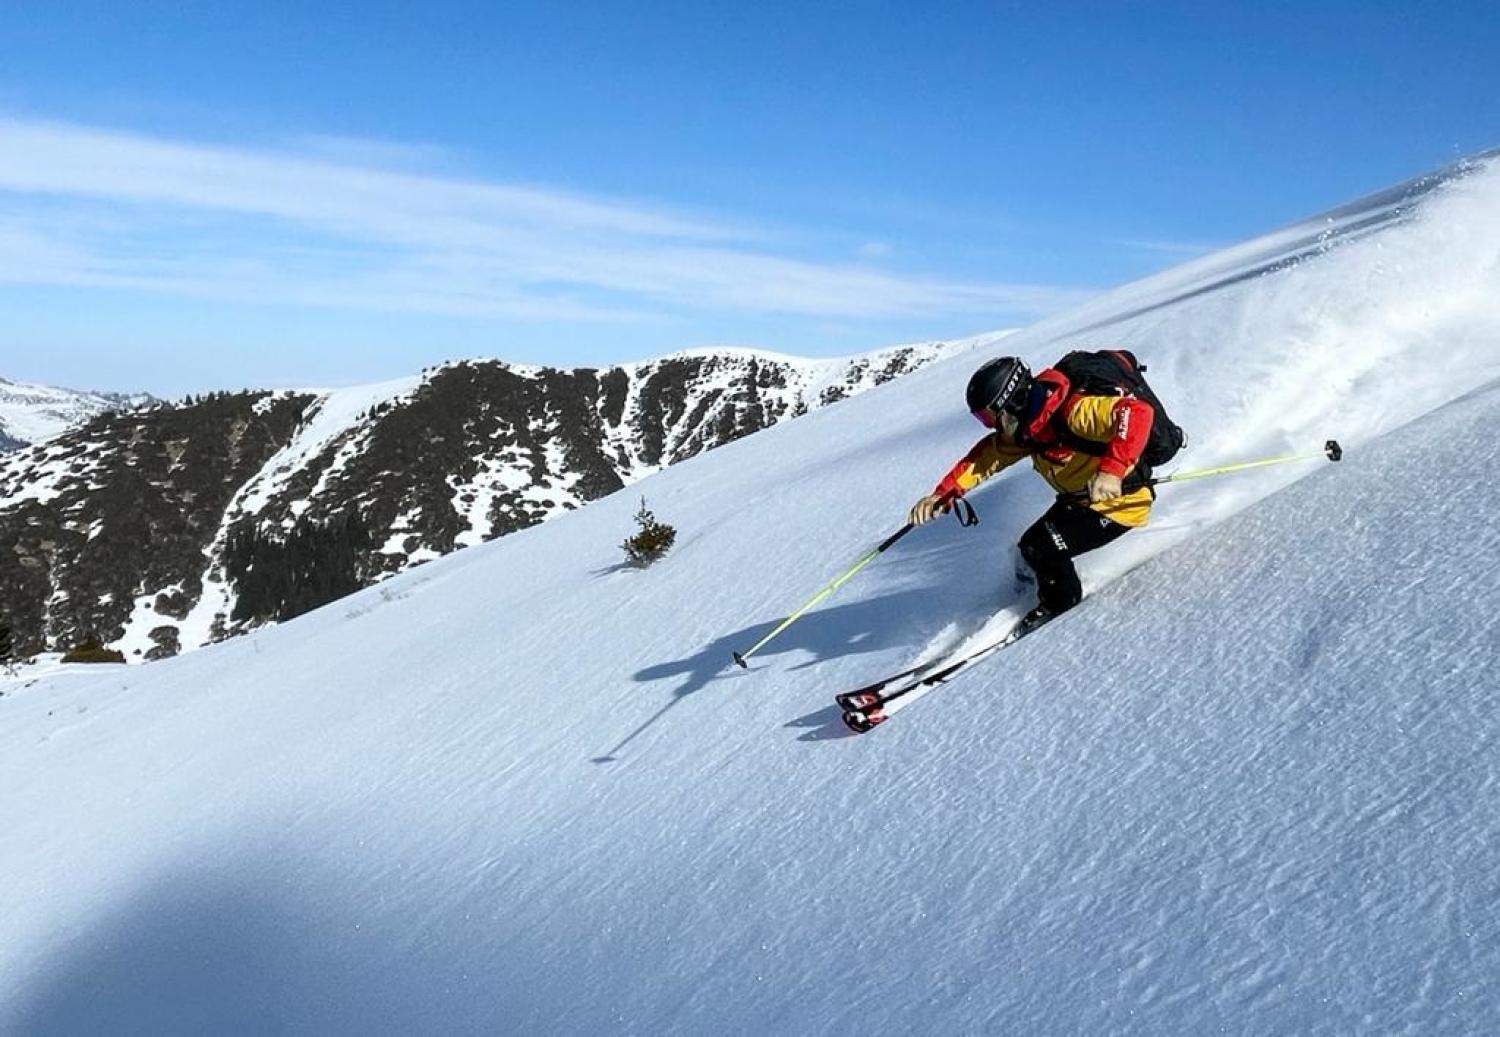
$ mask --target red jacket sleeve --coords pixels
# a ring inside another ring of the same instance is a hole
[[[1123,396],[1116,401],[1113,411],[1114,434],[1108,443],[1106,450],[1099,463],[1099,471],[1123,478],[1127,471],[1138,463],[1148,440],[1153,421],[1154,413],[1150,405],[1133,396]]]

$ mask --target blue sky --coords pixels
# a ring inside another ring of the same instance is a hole
[[[1100,291],[1500,143],[1500,14],[1492,3],[1143,4],[641,3],[218,4],[11,2],[0,8],[0,377],[171,394],[217,387],[342,384],[399,376],[450,357],[485,355],[564,366],[606,363],[706,345],[742,344],[823,356],[1027,323]]]

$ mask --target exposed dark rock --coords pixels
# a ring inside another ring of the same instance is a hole
[[[174,626],[162,626],[151,629],[148,636],[155,646],[146,652],[145,657],[146,661],[155,661],[174,656],[181,651],[178,628]]]

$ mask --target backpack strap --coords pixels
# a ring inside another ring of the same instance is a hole
[[[1080,436],[1071,429],[1066,420],[1065,413],[1066,404],[1051,417],[1048,426],[1061,444],[1071,450],[1099,457],[1103,456],[1107,450],[1107,444]]]
[[[1048,425],[1060,444],[1071,450],[1101,458],[1107,451],[1109,444],[1081,437],[1066,422],[1067,402],[1054,413]],[[1122,481],[1122,490],[1128,493],[1150,485],[1152,470],[1142,456]],[[1119,395],[1118,391],[1113,389],[1109,392],[1087,393],[1091,395]]]

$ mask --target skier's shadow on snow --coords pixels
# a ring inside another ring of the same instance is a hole
[[[951,620],[952,589],[936,585],[834,606],[806,614],[751,659],[749,672],[734,664],[732,653],[749,648],[774,629],[783,617],[763,622],[718,639],[690,657],[648,667],[634,674],[636,682],[653,682],[680,675],[685,678],[665,704],[605,754],[592,759],[596,763],[614,762],[621,751],[685,699],[715,681],[744,680],[766,670],[766,661],[792,652],[807,657],[781,671],[794,672],[834,659],[879,651],[898,645],[916,645],[924,643]],[[790,726],[816,728],[801,737],[805,742],[847,735],[838,709],[831,707],[792,722]],[[939,599],[949,602],[949,610],[940,607]]]
[[[855,737],[854,733],[843,722],[841,709],[836,705],[830,705],[788,722],[786,726],[790,728],[808,728],[797,740],[806,742],[825,741]]]

